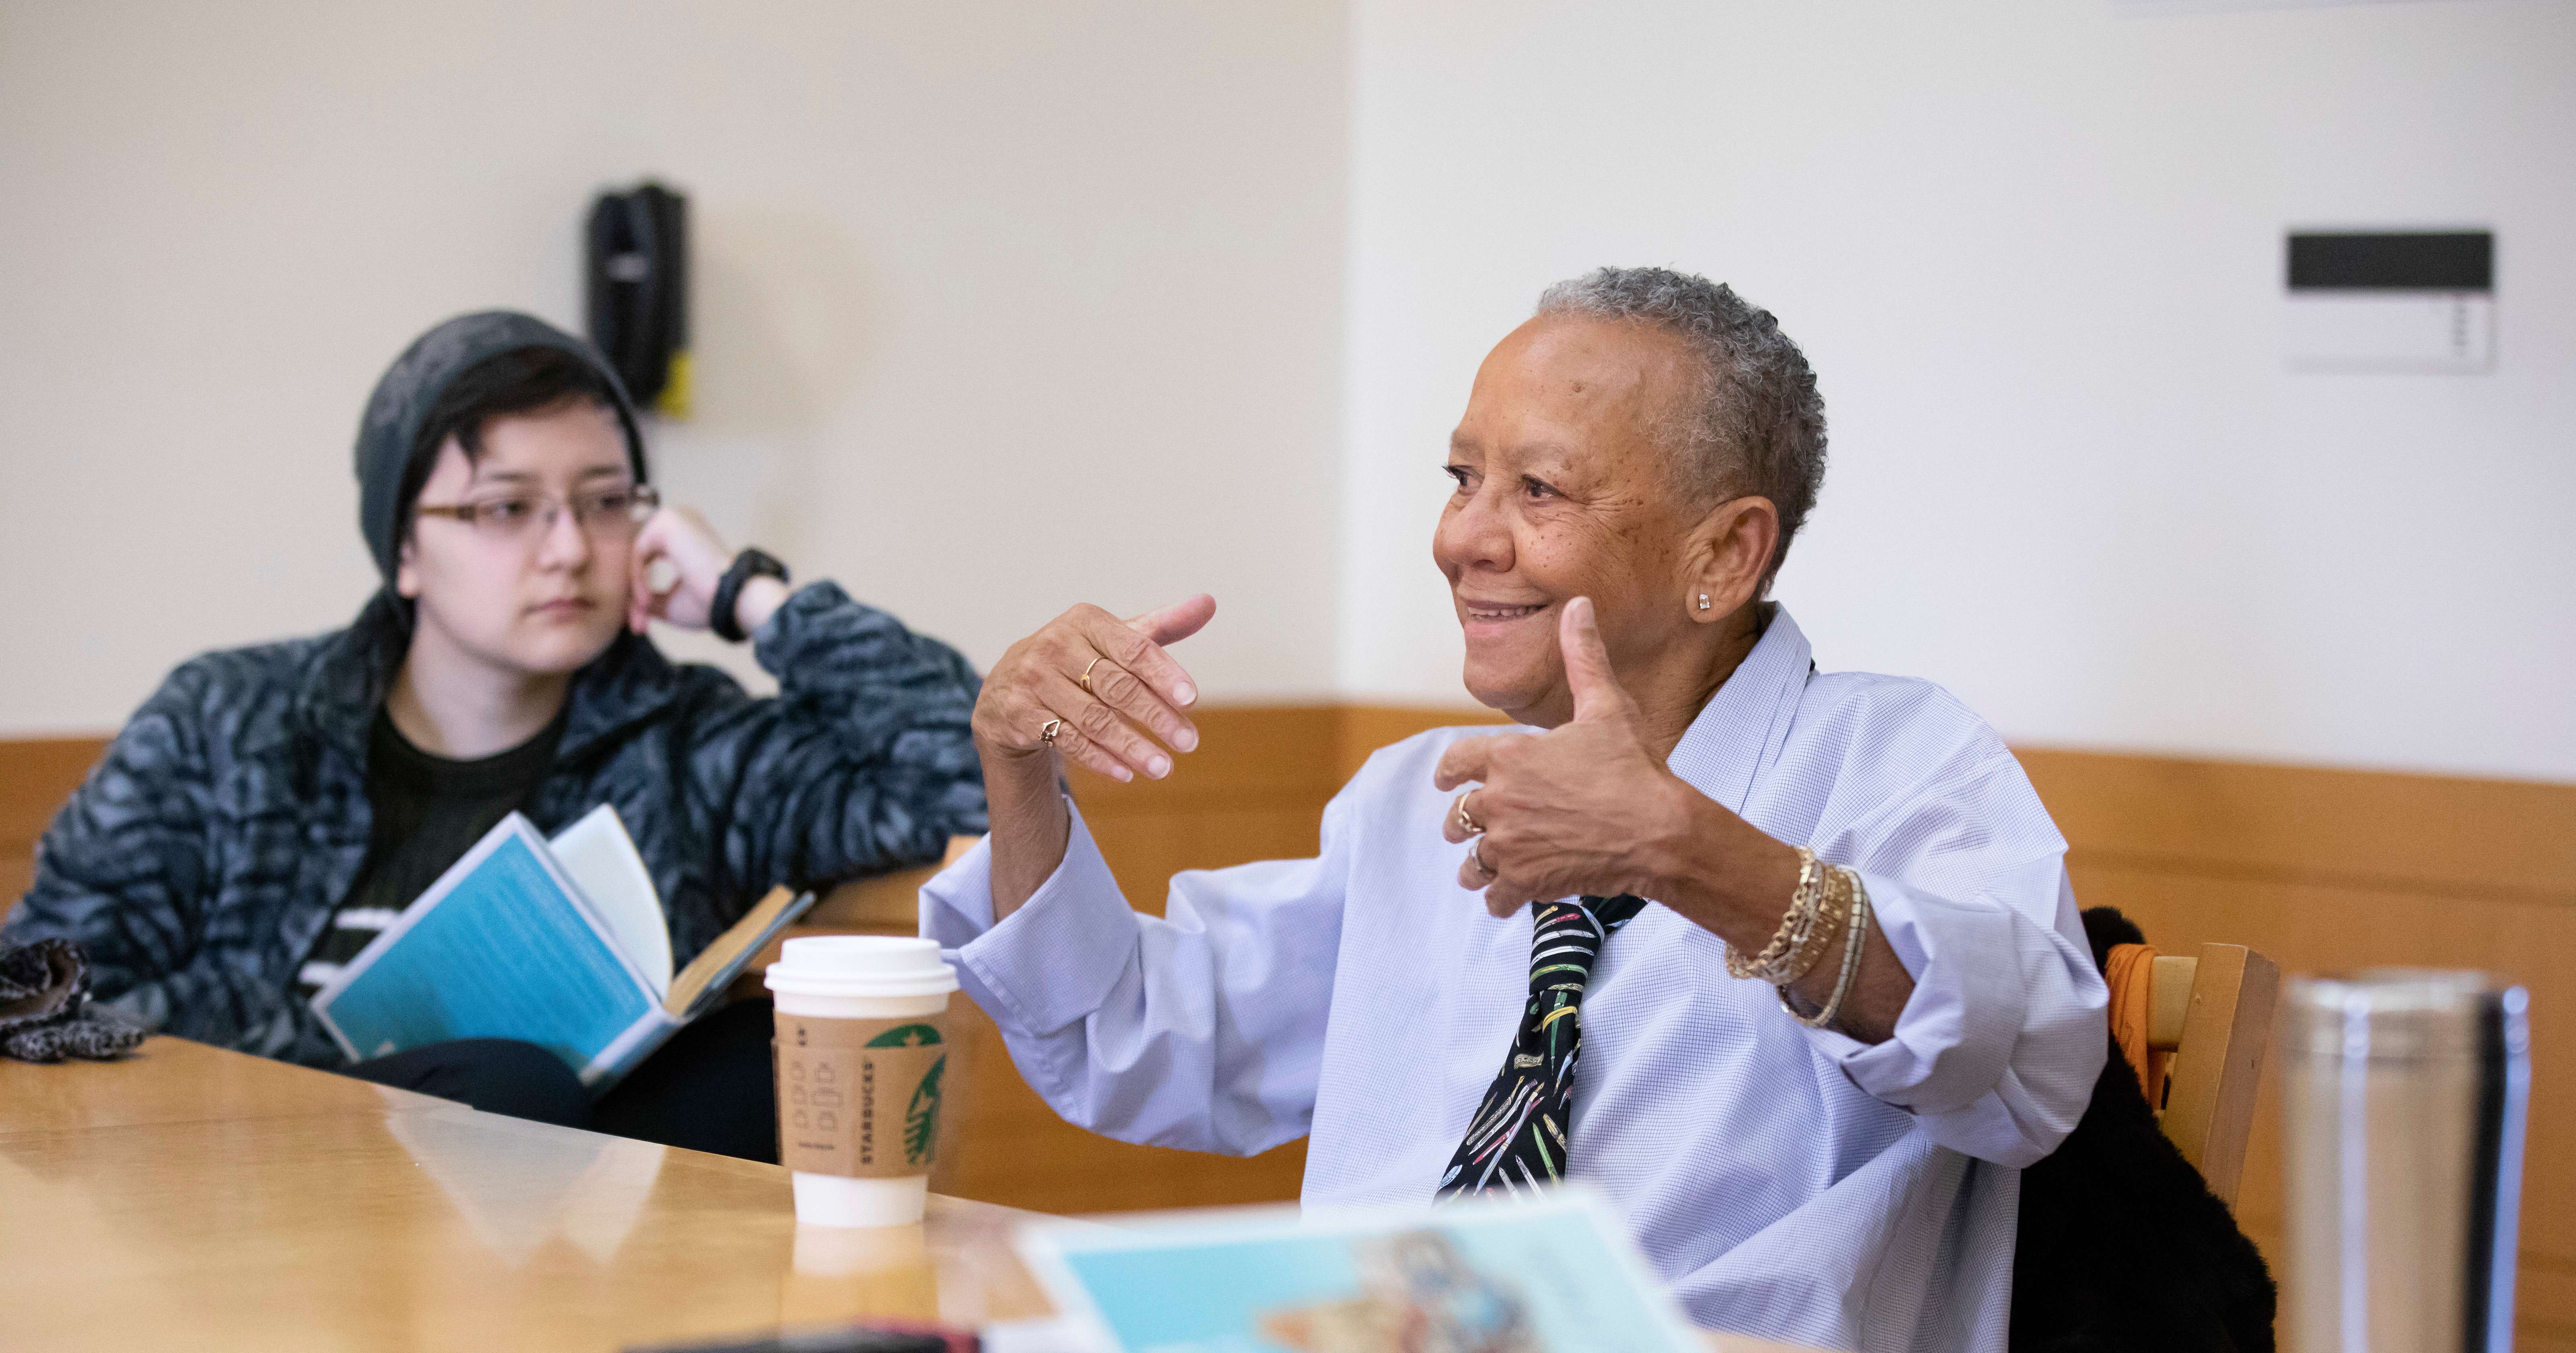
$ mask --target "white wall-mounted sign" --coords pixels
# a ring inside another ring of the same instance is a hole
[[[2484,231],[2294,232],[2288,240],[2282,343],[2285,362],[2292,370],[2481,373],[2493,370],[2495,355],[2495,307],[2492,234]]]

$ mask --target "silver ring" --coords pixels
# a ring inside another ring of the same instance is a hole
[[[1040,736],[1042,744],[1053,747],[1064,724],[1063,718],[1052,718],[1042,727]]]
[[[1499,875],[1497,870],[1486,861],[1481,852],[1482,839],[1480,837],[1471,843],[1470,858],[1480,874],[1490,880],[1497,879]]]

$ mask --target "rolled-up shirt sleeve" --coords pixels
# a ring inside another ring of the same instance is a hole
[[[2055,928],[2036,925],[2012,905],[1988,898],[1957,902],[1863,871],[1876,922],[1916,983],[1890,1038],[1871,1046],[1820,1032],[1854,1083],[1879,1099],[1910,1111],[1939,1145],[2015,1168],[2030,1165],[2053,1151],[2080,1118],[2107,1055],[2106,993],[2085,949],[2072,945]],[[2074,903],[2055,859],[2032,865],[2051,874],[2070,914]]]
[[[923,887],[921,932],[949,950],[967,994],[995,1020],[1023,1077],[1067,1121],[1121,1140],[1231,1154],[1254,1154],[1306,1135],[1311,1121],[1339,939],[1343,881],[1339,799],[1326,813],[1320,857],[1181,873],[1173,878],[1162,918],[1131,909],[1076,809],[1063,862],[1030,899],[998,924],[992,918],[989,840]]]
[[[1812,1035],[1860,1089],[1915,1116],[1935,1143],[2013,1168],[2027,1166],[2052,1153],[2081,1117],[2108,1054],[2107,990],[2090,957],[2058,838],[2016,762],[1998,748],[1940,782],[1917,787],[1902,808],[1820,845],[1820,853],[1858,869],[1875,921],[1915,984],[1889,1038],[1873,1045],[1821,1030]]]

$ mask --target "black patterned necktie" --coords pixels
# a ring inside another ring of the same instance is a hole
[[[1572,1092],[1580,1040],[1579,1005],[1603,944],[1647,905],[1643,899],[1625,895],[1611,898],[1585,897],[1578,902],[1553,902],[1535,905],[1528,1003],[1512,1048],[1482,1101],[1437,1190],[1440,1196],[1508,1191],[1557,1182],[1565,1176],[1570,1150]]]

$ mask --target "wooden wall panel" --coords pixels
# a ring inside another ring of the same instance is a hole
[[[14,909],[32,882],[35,845],[54,816],[102,754],[107,740],[98,736],[0,741],[0,920]]]
[[[1448,708],[1434,707],[1348,706],[1338,709],[1337,781],[1345,781],[1359,770],[1373,751],[1432,729],[1464,725],[1506,725],[1509,721],[1496,712],[1478,707]]]
[[[1072,776],[1074,797],[1131,905],[1159,916],[1172,875],[1187,869],[1216,868],[1255,860],[1304,857],[1317,851],[1321,809],[1341,782],[1336,770],[1338,711],[1328,707],[1217,708],[1193,712],[1202,739],[1198,750],[1178,758],[1174,773],[1164,780],[1121,783],[1077,769]]]
[[[2142,868],[2275,881],[2342,882],[2369,889],[2411,888],[2433,894],[2479,899],[2518,897],[2568,904],[2576,897],[2576,786],[2026,748],[2017,751],[2069,843],[2092,857]]]

